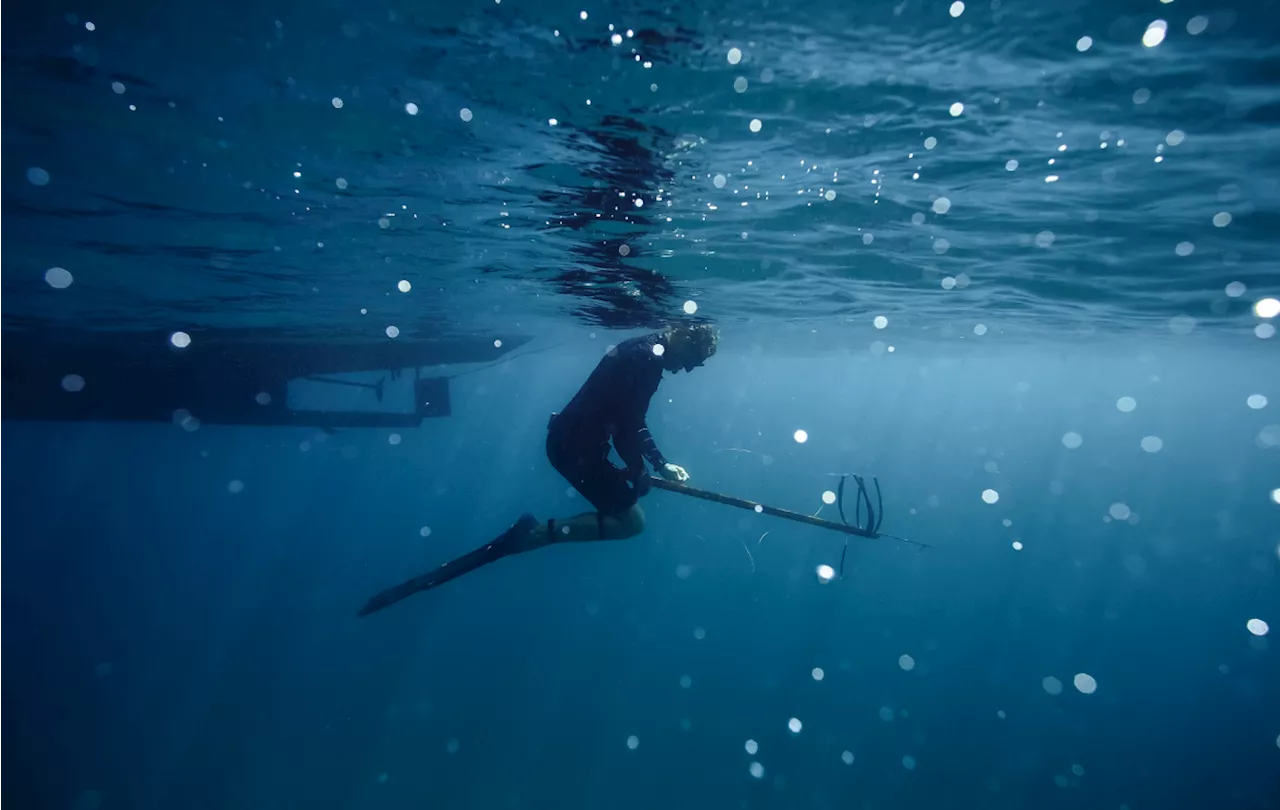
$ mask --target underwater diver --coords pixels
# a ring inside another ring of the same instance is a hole
[[[429,589],[509,555],[534,550],[556,542],[576,542],[633,538],[644,530],[644,515],[637,501],[652,487],[645,462],[667,481],[684,482],[690,478],[684,467],[668,462],[655,445],[644,418],[665,370],[674,373],[699,367],[717,351],[718,333],[710,324],[672,326],[653,334],[632,338],[610,348],[572,400],[549,420],[546,450],[551,464],[595,509],[563,520],[550,519],[543,523],[528,512],[493,542],[423,575],[372,597],[360,612],[362,617],[420,591]],[[609,460],[610,442],[626,466],[620,469]]]
[[[607,353],[570,403],[549,421],[546,449],[551,464],[596,510],[533,527],[523,542],[524,551],[551,543],[633,538],[644,530],[644,516],[637,502],[651,487],[645,461],[663,478],[681,483],[689,479],[685,468],[667,461],[657,447],[645,422],[646,412],[665,370],[674,373],[699,367],[717,351],[718,333],[709,325],[671,327],[657,334],[629,339]],[[610,440],[626,468],[616,467],[608,458]]]

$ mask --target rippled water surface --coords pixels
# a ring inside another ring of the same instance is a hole
[[[688,299],[712,320],[866,320],[880,313],[911,330],[1087,331],[1220,329],[1247,339],[1257,324],[1252,304],[1279,289],[1272,237],[1279,227],[1280,17],[1273,1],[1230,8],[1175,2],[981,2],[570,4],[506,0],[500,3],[107,4],[10,10],[4,33],[4,314],[8,327],[262,327],[380,338],[388,322],[406,330],[467,329],[563,315],[608,326],[648,326],[679,314]],[[55,292],[44,279],[54,265],[70,271],[73,285]]]

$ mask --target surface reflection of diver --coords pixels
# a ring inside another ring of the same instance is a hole
[[[699,367],[717,351],[718,334],[710,325],[675,326],[654,334],[629,339],[610,349],[568,405],[548,422],[547,455],[552,464],[596,509],[567,519],[540,521],[530,514],[523,515],[509,530],[487,545],[373,597],[360,611],[361,616],[383,609],[411,595],[436,586],[509,555],[534,550],[556,542],[578,542],[632,538],[644,530],[644,515],[637,500],[648,492],[651,484],[645,461],[667,481],[684,482],[690,477],[681,466],[668,462],[655,445],[644,418],[664,370],[674,373]],[[619,468],[608,459],[611,443],[626,466]]]

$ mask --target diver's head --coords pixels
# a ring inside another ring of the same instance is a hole
[[[663,355],[663,365],[665,369],[674,373],[682,369],[688,371],[700,366],[716,352],[718,343],[718,331],[708,324],[670,326],[662,334],[664,350]]]

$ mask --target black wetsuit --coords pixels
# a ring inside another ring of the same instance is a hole
[[[627,339],[607,353],[568,405],[551,419],[548,430],[547,453],[552,465],[602,514],[618,515],[636,503],[638,496],[633,482],[645,475],[644,459],[659,470],[666,462],[651,436],[645,421],[646,412],[663,374],[662,358],[652,350],[661,339],[657,334]],[[617,468],[608,458],[611,441],[627,468]]]

